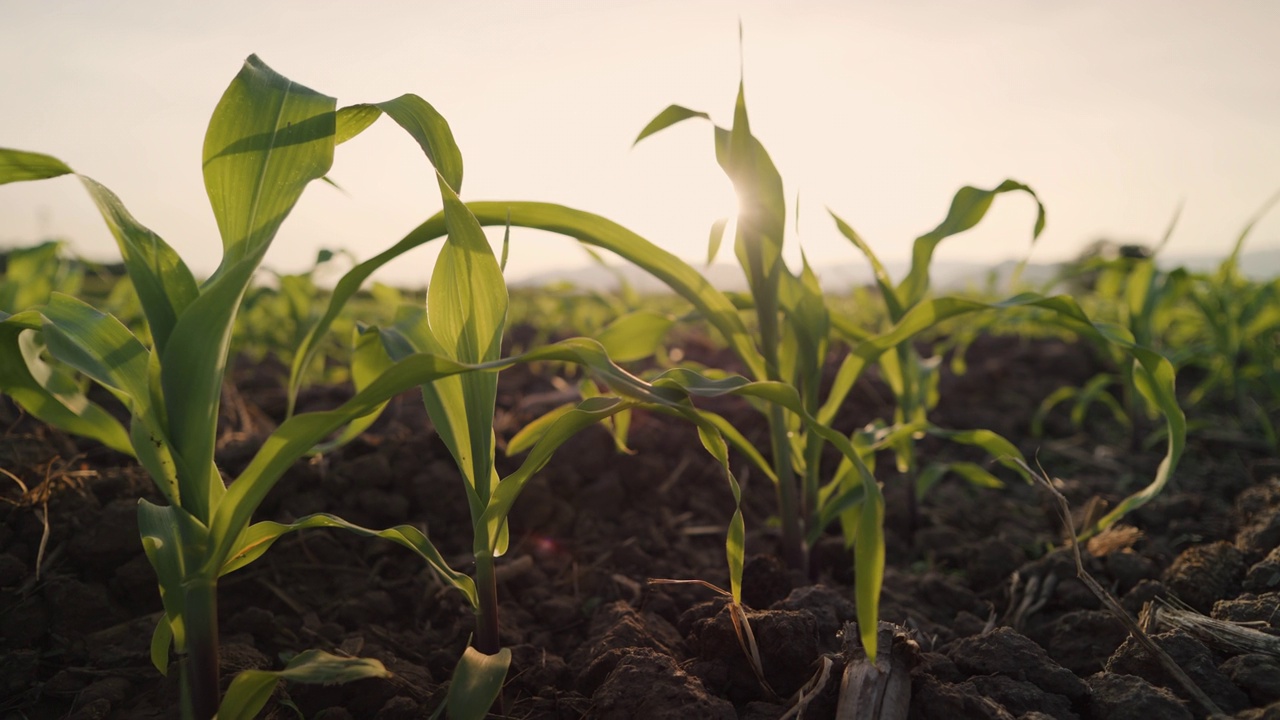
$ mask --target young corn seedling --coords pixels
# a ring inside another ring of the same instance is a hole
[[[1191,328],[1191,337],[1170,337],[1166,340],[1173,348],[1190,346],[1196,349],[1184,362],[1204,369],[1205,377],[1188,392],[1187,401],[1193,406],[1216,394],[1236,404],[1241,421],[1259,426],[1272,448],[1280,444],[1272,418],[1280,404],[1280,390],[1275,371],[1277,357],[1276,330],[1280,325],[1280,281],[1258,283],[1247,280],[1241,273],[1240,258],[1245,243],[1257,222],[1280,201],[1278,194],[1269,199],[1238,235],[1232,251],[1212,274],[1191,277],[1187,294],[1193,310],[1191,321],[1185,324]]]
[[[223,243],[223,260],[213,275],[200,284],[170,245],[131,216],[119,198],[94,180],[79,176],[116,240],[146,319],[148,344],[115,318],[67,295],[53,293],[45,304],[0,317],[0,389],[37,418],[136,457],[150,474],[166,504],[139,503],[139,524],[144,548],[157,576],[165,612],[151,642],[153,663],[165,673],[171,644],[179,655],[182,718],[252,718],[263,705],[278,679],[330,683],[387,674],[378,662],[309,651],[295,656],[281,672],[250,671],[236,676],[223,696],[220,689],[216,590],[219,577],[255,561],[284,533],[308,527],[336,527],[393,540],[413,550],[444,575],[465,578],[449,568],[419,530],[406,526],[380,531],[362,529],[331,515],[310,516],[288,525],[251,521],[252,514],[284,471],[326,437],[375,410],[398,392],[459,373],[484,370],[435,355],[411,354],[379,370],[351,399],[334,410],[297,415],[285,421],[266,441],[243,472],[228,486],[213,462],[218,406],[235,318],[252,278],[277,231],[307,185],[329,171],[336,145],[360,132],[385,112],[414,137],[436,167],[440,188],[455,211],[461,206],[451,188],[461,184],[461,159],[446,123],[426,102],[411,94],[383,103],[337,109],[334,99],[301,86],[272,71],[255,56],[248,59],[215,108],[204,143],[204,179]],[[0,184],[75,174],[64,162],[40,153],[0,149]],[[127,428],[75,390],[72,369],[108,389],[126,406],[131,418]],[[479,662],[464,667],[458,688],[471,687]],[[454,716],[476,717],[484,712],[469,706],[464,697]],[[448,249],[468,241],[448,238]]]
[[[1128,330],[1138,344],[1162,352],[1177,369],[1186,360],[1188,348],[1177,349],[1164,341],[1164,329],[1174,324],[1188,286],[1189,275],[1181,269],[1164,274],[1157,266],[1155,259],[1171,237],[1180,213],[1180,209],[1175,213],[1161,241],[1151,250],[1141,246],[1120,246],[1112,257],[1113,248],[1103,243],[1095,244],[1088,252],[1096,255],[1083,259],[1065,274],[1069,283],[1092,285],[1090,299],[1095,306],[1094,315],[1117,323]],[[1099,403],[1107,407],[1117,422],[1130,431],[1131,446],[1134,450],[1141,448],[1145,425],[1159,417],[1160,408],[1147,400],[1148,395],[1138,387],[1145,381],[1124,349],[1103,341],[1098,347],[1117,369],[1116,373],[1101,373],[1080,388],[1062,388],[1043,401],[1033,422],[1034,430],[1039,431],[1045,416],[1058,404],[1072,401],[1072,421],[1078,425],[1083,422],[1092,404]],[[1110,387],[1119,387],[1119,399],[1111,392]]]

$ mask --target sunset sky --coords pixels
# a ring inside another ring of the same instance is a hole
[[[637,132],[672,102],[705,111],[729,125],[739,72],[738,20],[742,20],[747,98],[755,131],[782,172],[790,202],[800,195],[800,229],[788,239],[791,261],[803,250],[818,267],[860,260],[825,213],[828,207],[858,229],[886,261],[908,258],[911,240],[940,222],[952,195],[961,185],[993,186],[1010,176],[1034,187],[1046,205],[1049,223],[1032,257],[1040,261],[1065,260],[1093,239],[1150,240],[1160,236],[1180,201],[1186,204],[1169,255],[1226,254],[1242,225],[1280,185],[1280,2],[1171,3],[1162,1],[777,2],[246,2],[200,3],[0,0],[0,145],[50,153],[115,190],[137,218],[167,239],[200,275],[215,268],[221,250],[200,175],[200,149],[209,114],[246,56],[254,52],[279,73],[348,104],[419,93],[449,119],[467,165],[463,199],[548,200],[603,214],[691,261],[704,258],[708,227],[736,207],[731,188],[716,166],[707,123],[686,123],[631,148]],[[440,207],[429,164],[403,132],[386,119],[339,150],[331,176],[346,192],[315,184],[285,224],[266,263],[284,272],[304,269],[320,247],[346,247],[363,260],[390,245]],[[47,236],[65,237],[86,258],[115,259],[115,246],[78,182],[65,179],[0,187],[0,245],[24,245]],[[944,243],[940,258],[994,262],[1026,255],[1035,208],[1026,197],[1003,196],[982,228]],[[510,278],[588,262],[576,245],[526,231],[513,233]],[[381,280],[424,285],[433,253],[419,250]],[[1280,212],[1258,225],[1251,248],[1280,247]]]

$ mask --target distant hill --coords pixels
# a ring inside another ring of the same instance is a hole
[[[537,287],[566,282],[586,291],[607,291],[617,288],[617,274],[621,274],[638,292],[657,293],[666,291],[665,285],[635,266],[611,266],[607,269],[595,264],[576,268],[544,272],[509,282],[514,287]],[[959,262],[935,262],[931,269],[933,284],[936,289],[954,290],[969,287],[984,287],[994,272],[996,287],[1006,287],[1018,262],[1006,261],[995,265]],[[817,269],[822,288],[828,292],[839,293],[874,283],[872,272],[865,264],[847,263]],[[1240,258],[1243,275],[1254,280],[1266,280],[1280,276],[1280,248],[1244,252]],[[738,265],[720,263],[709,267],[699,267],[700,272],[717,288],[726,291],[747,291],[747,284]],[[1216,269],[1224,258],[1217,254],[1160,258],[1159,265],[1164,269],[1183,267],[1194,272],[1207,272]],[[1021,277],[1024,283],[1039,286],[1052,281],[1060,271],[1059,263],[1031,263],[1023,267]],[[886,269],[897,282],[909,271],[909,262],[886,262]]]

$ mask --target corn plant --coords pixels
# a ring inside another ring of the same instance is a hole
[[[1187,295],[1195,315],[1186,324],[1192,328],[1193,337],[1170,338],[1170,343],[1185,344],[1195,349],[1183,364],[1203,368],[1204,377],[1187,395],[1188,404],[1197,404],[1216,394],[1236,405],[1241,419],[1259,426],[1272,448],[1278,443],[1276,430],[1270,417],[1280,401],[1275,375],[1277,356],[1276,332],[1280,325],[1280,282],[1254,283],[1242,276],[1239,256],[1256,223],[1280,201],[1279,193],[1269,199],[1238,235],[1232,250],[1213,273],[1194,277],[1190,281]]]
[[[1181,269],[1166,273],[1158,270],[1157,257],[1172,235],[1181,212],[1179,207],[1154,250],[1140,245],[1116,246],[1105,241],[1095,243],[1083,253],[1080,260],[1068,266],[1062,278],[1068,285],[1087,290],[1094,315],[1124,326],[1140,345],[1162,352],[1177,369],[1188,356],[1188,347],[1178,348],[1163,342],[1166,329],[1184,309],[1181,302],[1187,291],[1188,274]],[[1061,388],[1043,401],[1033,424],[1037,433],[1045,416],[1058,404],[1072,401],[1071,420],[1079,425],[1095,403],[1105,405],[1120,425],[1130,431],[1131,446],[1139,448],[1146,424],[1158,417],[1160,410],[1137,385],[1145,381],[1123,349],[1104,342],[1097,346],[1117,370],[1100,374],[1080,388]],[[1119,389],[1119,397],[1112,393],[1112,387]]]
[[[461,185],[461,159],[446,122],[422,99],[409,94],[384,103],[336,108],[335,100],[297,84],[271,70],[255,56],[249,58],[214,110],[204,145],[204,179],[223,243],[223,261],[211,277],[200,284],[171,246],[131,216],[119,198],[91,178],[77,175],[98,207],[117,243],[146,319],[148,345],[117,319],[69,296],[53,292],[45,304],[0,317],[0,389],[35,416],[67,431],[88,436],[133,456],[147,469],[166,505],[140,501],[139,523],[144,549],[157,575],[165,612],[152,639],[152,661],[165,673],[171,644],[179,653],[183,718],[249,718],[262,707],[277,679],[328,683],[387,674],[378,662],[311,651],[299,654],[279,673],[254,671],[236,676],[223,698],[218,670],[217,579],[256,560],[282,534],[307,527],[336,527],[389,539],[411,548],[444,575],[458,577],[419,530],[407,526],[381,531],[366,530],[329,515],[310,516],[288,525],[251,521],[252,514],[284,471],[319,442],[406,389],[463,372],[483,370],[435,355],[411,354],[386,367],[335,410],[293,416],[272,433],[243,472],[228,486],[213,461],[219,398],[235,319],[251,280],[279,227],[310,182],[325,177],[337,146],[386,113],[414,137],[435,166],[450,221],[465,212],[452,188]],[[68,165],[46,154],[0,149],[0,184],[75,174]],[[127,429],[66,381],[73,370],[112,391],[132,415]],[[483,714],[487,701],[451,696],[451,710],[461,718]],[[491,663],[464,659],[460,680],[473,678]],[[469,242],[450,237],[446,249]]]

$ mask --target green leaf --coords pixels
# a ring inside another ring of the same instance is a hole
[[[336,126],[335,99],[301,86],[271,70],[255,55],[251,55],[224,94],[214,111],[205,137],[203,159],[205,185],[222,238],[224,250],[223,261],[215,276],[222,274],[246,258],[261,256],[308,183],[325,175],[332,165]]]
[[[842,483],[838,481],[831,485],[831,492],[825,495],[819,504],[819,510],[816,521],[807,529],[806,542],[811,546],[819,541],[827,528],[844,514],[850,511],[856,511],[864,502],[866,495],[866,487],[861,483]]]
[[[829,213],[835,222],[839,232],[847,238],[866,257],[872,268],[875,280],[888,309],[891,321],[895,322],[900,319],[904,311],[903,305],[899,298],[892,279],[872,249],[854,229],[833,212],[828,209]]]
[[[15,313],[47,302],[51,294],[56,291],[72,295],[78,294],[84,274],[83,268],[63,261],[62,252],[65,243],[58,241],[47,241],[31,247],[8,250],[6,254],[6,266],[0,278],[0,312]]]
[[[446,699],[448,717],[452,720],[482,720],[487,716],[503,685],[511,660],[511,650],[504,648],[494,655],[486,655],[472,647],[467,647],[455,668]]]
[[[984,429],[970,430],[948,430],[930,425],[925,429],[929,435],[946,439],[952,442],[980,448],[1002,465],[1019,473],[1028,483],[1033,481],[1025,469],[1025,458],[1014,444],[994,431]],[[1003,483],[997,481],[989,487],[1003,487]]]
[[[776,303],[782,266],[781,255],[785,229],[785,201],[781,177],[763,145],[751,134],[745,100],[745,84],[740,82],[735,109],[733,127],[717,148],[717,160],[733,183],[739,202],[735,251],[746,274],[761,322],[762,344],[767,359],[773,339],[768,328],[776,323]]]
[[[874,664],[877,654],[877,633],[879,625],[879,604],[882,588],[885,562],[884,523],[884,502],[879,497],[862,502],[857,531],[857,539],[854,546],[855,566],[855,599],[860,639],[870,661]],[[866,489],[874,489],[874,481],[866,482]]]
[[[287,80],[252,55],[224,94],[211,119],[204,143],[204,180],[225,249],[221,265],[179,319],[161,356],[161,381],[168,408],[169,433],[180,465],[179,480],[191,484],[183,490],[184,502],[198,518],[208,521],[222,484],[213,466],[217,413],[233,323],[244,292],[277,231],[309,182],[323,176],[332,165],[336,116],[334,100]]]
[[[616,319],[601,331],[595,338],[605,349],[610,358],[616,362],[631,362],[650,357],[660,348],[663,340],[675,322],[674,318],[666,314],[645,310],[641,310],[626,314]]]
[[[1005,487],[1004,483],[980,465],[967,462],[957,462],[949,464],[948,470],[959,475],[975,486],[990,489],[1000,489]]]
[[[360,134],[369,127],[381,117],[383,111],[375,105],[364,104],[342,107],[337,112],[335,130],[335,144],[341,144],[347,142]]]
[[[474,581],[468,576],[453,569],[422,531],[410,525],[401,525],[383,530],[367,529],[330,514],[313,514],[287,524],[265,521],[256,523],[248,527],[237,541],[229,558],[219,571],[221,576],[246,566],[256,560],[283,535],[303,529],[328,528],[345,530],[365,537],[375,537],[388,540],[411,550],[423,558],[440,577],[463,593],[474,608],[478,606],[479,600]]]
[[[478,222],[449,186],[441,175],[438,184],[445,201],[445,222],[448,235],[437,261],[428,290],[427,309],[432,332],[447,354],[462,362],[484,362],[498,357],[506,317],[508,298],[500,267]]]
[[[177,255],[163,240],[135,220],[114,193],[90,178],[80,176],[81,181],[97,206],[116,240],[151,327],[151,332],[160,348],[165,344],[177,316],[198,292],[190,272]],[[72,173],[69,167],[55,158],[46,155],[0,148],[0,183],[49,178]]]
[[[696,111],[677,105],[671,105],[658,114],[655,118],[648,123],[633,142],[633,146],[645,138],[680,122],[693,118],[710,119],[709,115],[703,112]]]
[[[108,388],[116,390],[127,398],[132,413],[155,425],[159,423],[152,407],[148,365],[149,352],[116,318],[102,313],[78,299],[55,293],[48,304],[40,310],[45,319],[43,330],[50,354]]]
[[[37,332],[29,326],[40,322],[38,314],[26,313],[26,321],[17,316],[0,321],[0,391],[9,396],[28,413],[48,424],[64,431],[93,439],[116,451],[133,455],[128,433],[120,423],[100,406],[90,401],[80,390],[74,378],[60,366],[46,363],[41,356],[43,345],[39,342]]]
[[[436,263],[428,289],[427,314],[432,334],[447,356],[466,363],[481,363],[499,358],[507,313],[508,295],[500,267],[478,222],[449,186],[442,175],[438,175],[438,184],[443,199],[447,238]],[[459,462],[475,490],[481,506],[488,502],[493,466],[493,421],[497,389],[497,376],[490,374],[467,374],[460,377],[462,407],[457,406],[457,399],[438,394],[451,423],[467,437],[470,468],[460,456]]]
[[[802,254],[802,271],[799,278],[782,272],[779,290],[779,304],[787,322],[786,329],[792,337],[782,343],[782,349],[795,354],[798,365],[793,376],[783,373],[783,377],[794,377],[793,384],[800,389],[811,411],[816,410],[819,386],[825,361],[831,324],[826,302],[816,276]]]
[[[149,656],[153,664],[163,676],[167,676],[169,663],[169,648],[174,639],[172,627],[167,616],[162,615],[158,621],[152,636],[149,651]]]
[[[357,331],[351,364],[351,380],[357,392],[363,390],[393,364],[383,345],[380,334],[375,328],[363,332]],[[331,440],[317,445],[312,451],[317,454],[328,453],[353,441],[377,421],[387,404],[385,402],[378,405],[366,415],[354,420],[346,426],[338,436]]]
[[[178,318],[200,293],[189,269],[174,250],[157,235],[134,219],[117,196],[108,189],[90,178],[81,176],[81,180],[100,212],[117,243],[129,276],[146,317],[156,348],[163,351]]]
[[[1259,210],[1246,224],[1239,234],[1230,254],[1222,263],[1217,274],[1220,284],[1230,277],[1238,267],[1240,257],[1245,242],[1255,226],[1270,210],[1280,202],[1280,192],[1278,192],[1265,201]]]
[[[241,672],[233,679],[219,708],[217,716],[218,720],[253,720],[265,705],[280,679],[307,684],[330,685],[350,682],[361,679],[390,677],[391,673],[376,659],[341,657],[318,650],[309,650],[298,654],[280,671],[248,670]]]
[[[157,506],[144,499],[138,502],[138,524],[144,551],[156,574],[161,598],[165,613],[160,622],[152,638],[151,649],[152,662],[163,675],[168,671],[168,641],[172,640],[180,652],[185,652],[185,600],[182,584],[187,572],[181,526],[184,522],[180,509],[175,506]]]
[[[447,121],[429,103],[414,94],[407,94],[376,105],[412,136],[448,185],[456,193],[461,193],[463,177],[463,159]]]
[[[508,456],[513,456],[524,452],[532,447],[562,417],[574,409],[574,405],[569,402],[545,413],[522,427],[507,443],[506,452]]]
[[[984,217],[995,197],[1003,193],[1017,191],[1027,192],[1037,203],[1037,217],[1032,236],[1033,242],[1042,232],[1045,222],[1045,211],[1034,191],[1024,184],[1011,180],[1006,180],[993,190],[984,190],[968,186],[961,188],[954,197],[946,219],[932,231],[916,239],[913,248],[911,271],[898,287],[897,295],[904,309],[912,307],[924,297],[929,288],[929,268],[934,250],[942,240],[972,228]]]
[[[6,148],[0,148],[0,184],[52,178],[72,173],[72,169],[61,161],[51,156],[39,153]]]
[[[706,264],[710,267],[714,262],[715,258],[723,241],[725,230],[728,222],[728,218],[721,218],[714,222],[710,231]]]

